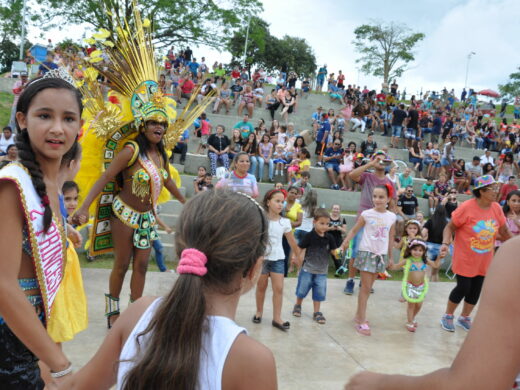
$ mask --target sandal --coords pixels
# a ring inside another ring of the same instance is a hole
[[[411,323],[407,323],[405,324],[406,328],[409,332],[415,332],[416,330],[416,328],[413,322]]]
[[[326,319],[325,318],[321,312],[315,312],[313,315],[313,320],[317,322],[319,324],[324,324],[326,323]]]
[[[293,309],[292,314],[295,317],[301,317],[301,305],[295,304]]]
[[[356,324],[355,328],[357,332],[361,334],[361,335],[370,336],[371,334],[370,325],[369,327],[368,323],[364,323],[362,324]]]
[[[262,317],[257,317],[255,314],[252,319],[252,322],[257,324],[261,323],[262,319]]]
[[[111,329],[113,324],[120,314],[119,299],[119,298],[114,297],[109,294],[105,294],[105,315],[107,319],[107,329]],[[113,322],[112,320],[111,322],[111,317],[115,317]]]
[[[272,322],[272,326],[284,332],[290,329],[290,323],[287,321],[281,324],[273,320]]]

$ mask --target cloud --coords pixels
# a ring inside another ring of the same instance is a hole
[[[439,89],[443,87],[461,89],[464,85],[468,53],[473,51],[477,54],[471,58],[469,66],[468,85],[477,89],[488,88],[497,88],[497,84],[505,81],[510,73],[520,64],[520,54],[517,49],[518,29],[518,21],[520,17],[520,3],[516,0],[473,0],[452,8],[440,20],[437,27],[427,35],[416,57],[414,68],[407,73],[404,78],[426,88],[432,88]]]

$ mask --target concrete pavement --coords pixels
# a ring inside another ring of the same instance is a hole
[[[300,389],[340,389],[350,376],[363,369],[390,373],[423,374],[450,364],[466,336],[466,332],[459,328],[453,334],[440,329],[439,320],[444,311],[447,298],[454,283],[431,283],[423,308],[418,317],[419,327],[416,333],[410,333],[405,329],[406,305],[398,302],[400,283],[396,281],[377,281],[375,285],[376,292],[371,296],[368,305],[368,316],[372,329],[372,337],[357,335],[352,320],[356,308],[357,294],[350,296],[343,295],[344,280],[328,279],[327,302],[322,305],[322,310],[327,320],[327,325],[319,325],[312,321],[312,302],[309,298],[303,303],[302,318],[292,317],[291,312],[294,302],[296,278],[288,278],[284,286],[283,319],[291,322],[290,332],[283,333],[271,326],[272,315],[271,292],[267,293],[262,324],[252,324],[251,318],[255,311],[254,291],[247,293],[240,301],[236,319],[238,324],[247,328],[251,336],[268,346],[274,353],[277,366],[279,388],[285,390]],[[104,293],[108,288],[109,269],[83,269],[83,274],[89,309],[89,328],[80,334],[73,340],[64,344],[64,350],[76,368],[83,366],[94,354],[106,334],[106,321],[104,317]],[[149,272],[147,278],[145,295],[162,295],[168,292],[176,277],[173,273]],[[121,296],[121,307],[125,308],[128,303],[130,274],[128,273]]]

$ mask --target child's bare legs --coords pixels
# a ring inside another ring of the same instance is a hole
[[[408,324],[413,324],[415,317],[415,303],[408,302],[407,305],[407,320]]]
[[[247,106],[248,113],[250,118],[254,117],[253,116],[254,104],[252,103],[248,103]]]
[[[361,279],[361,285],[358,296],[358,304],[355,319],[356,322],[360,324],[366,323],[366,314],[367,302],[373,285],[376,278],[377,274],[364,271],[360,271]]]
[[[345,172],[341,172],[338,177],[341,183],[342,187],[342,189],[346,189],[347,187],[346,182],[346,178],[347,174]]]
[[[319,301],[313,301],[314,314],[315,313],[320,312],[321,302]]]
[[[414,312],[414,325],[417,326],[417,321],[415,319],[418,314],[420,311],[422,307],[422,302],[417,302],[419,303],[415,303]]]
[[[273,321],[279,324],[283,324],[285,322],[281,319],[281,315],[283,296],[283,287],[284,275],[276,273],[270,273],[273,293]]]
[[[261,318],[263,313],[263,308],[265,299],[265,295],[268,284],[268,282],[269,274],[262,274],[259,278],[259,279],[257,283],[256,294],[256,304],[257,308],[256,315],[257,318]]]

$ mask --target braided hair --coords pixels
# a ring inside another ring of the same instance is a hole
[[[42,205],[44,206],[43,227],[45,232],[47,232],[52,222],[52,211],[48,197],[43,175],[40,165],[36,158],[27,129],[25,128],[21,129],[17,120],[16,123],[17,133],[16,138],[16,145],[18,149],[19,157],[19,161],[29,172],[34,187],[38,195],[42,200]],[[52,88],[55,89],[65,89],[71,91],[75,96],[78,104],[80,115],[83,109],[82,98],[80,92],[73,86],[65,80],[58,78],[39,78],[30,82],[21,95],[16,106],[16,111],[21,112],[25,115],[27,114],[32,101],[37,94],[46,89]],[[77,148],[77,137],[71,149]]]

